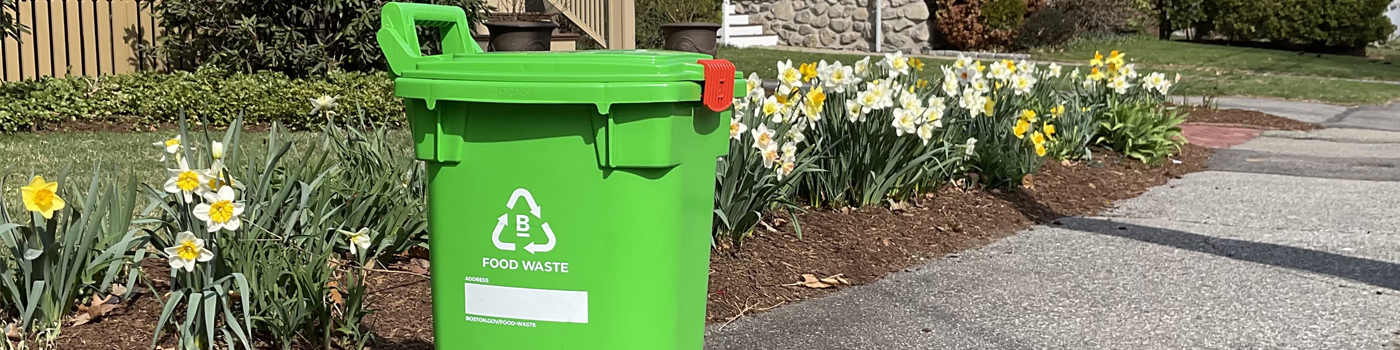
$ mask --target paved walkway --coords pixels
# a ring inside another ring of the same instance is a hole
[[[1266,100],[1220,99],[1221,107],[1254,109],[1333,127],[1313,132],[1264,132],[1258,137],[1217,153],[1208,171],[1192,174],[1118,205],[1103,217],[1066,218],[1053,225],[1035,227],[990,245],[923,265],[917,271],[894,274],[880,281],[742,319],[707,335],[707,349],[1391,349],[1400,347],[1400,206],[1400,105],[1351,108]]]

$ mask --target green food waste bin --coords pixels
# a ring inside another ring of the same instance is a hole
[[[377,37],[395,79],[395,93],[404,99],[417,159],[427,162],[435,347],[445,350],[478,349],[526,350],[539,349],[702,349],[716,164],[728,147],[729,105],[745,84],[730,63],[701,54],[647,50],[510,53],[484,53],[472,40],[461,8],[420,4],[386,3]],[[418,26],[438,27],[443,55],[422,56],[416,30]]]

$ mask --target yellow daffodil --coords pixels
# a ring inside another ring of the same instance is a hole
[[[993,115],[994,110],[996,102],[989,99],[985,102],[984,106],[984,113],[989,116]]]
[[[193,272],[198,262],[206,262],[212,260],[214,256],[212,252],[205,248],[205,241],[195,237],[189,230],[178,234],[176,238],[175,245],[164,249],[164,251],[167,255],[172,270],[178,270],[183,269],[187,272]]]
[[[361,253],[368,253],[368,249],[371,245],[370,228],[363,228],[354,232],[336,229],[338,232],[346,236],[349,246],[352,255],[357,255]]]
[[[1049,123],[1045,124],[1044,124],[1042,129],[1047,137],[1053,140],[1056,130],[1055,126],[1052,124],[1047,124]]]
[[[1045,140],[1045,136],[1039,132],[1035,132],[1031,138],[1038,156],[1044,156],[1046,153]]]
[[[805,82],[811,81],[813,79],[818,76],[817,68],[815,63],[804,63],[799,66],[799,71],[801,75],[801,80]]]
[[[823,105],[827,97],[822,87],[820,85],[809,90],[806,96],[807,100],[806,102],[817,105]]]
[[[238,216],[244,211],[244,204],[235,202],[236,197],[232,187],[224,186],[216,192],[208,192],[204,194],[205,203],[198,204],[194,209],[194,216],[206,222],[208,232],[217,232],[220,228],[235,232],[241,225],[241,221]]]
[[[1100,52],[1096,51],[1095,53],[1095,57],[1091,60],[1090,61],[1090,65],[1093,67],[1099,67],[1103,65],[1104,63],[1104,57]]]
[[[1101,81],[1106,77],[1102,69],[1098,67],[1092,67],[1088,78],[1092,81]]]
[[[1016,123],[1013,129],[1013,135],[1019,139],[1023,139],[1030,128],[1030,123],[1023,119],[1019,119]]]
[[[1052,115],[1053,118],[1057,118],[1063,114],[1065,110],[1065,105],[1061,104],[1056,107],[1051,108],[1050,111]]]
[[[1041,157],[1045,156],[1047,152],[1047,147],[1043,144],[1036,144],[1034,146],[1037,156],[1041,156]]]
[[[1026,109],[1019,115],[1020,120],[1023,120],[1032,123],[1038,121],[1038,116],[1036,112],[1032,110]]]
[[[47,182],[40,176],[33,176],[31,183],[27,186],[21,187],[21,197],[26,210],[40,213],[46,219],[52,219],[54,212],[65,208],[66,202],[57,195],[58,184],[55,182]]]
[[[182,195],[185,203],[193,202],[193,195],[198,192],[202,192],[202,186],[206,185],[206,177],[203,172],[190,169],[185,159],[181,158],[177,160],[178,169],[168,169],[170,176],[164,186],[164,190],[169,193]]]
[[[919,71],[923,71],[924,69],[925,63],[921,60],[917,58],[911,58],[910,60],[910,64],[915,70]]]

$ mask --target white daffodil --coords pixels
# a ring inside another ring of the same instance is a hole
[[[175,245],[164,249],[164,251],[167,255],[172,270],[178,270],[183,269],[187,272],[193,272],[198,262],[207,262],[213,259],[214,256],[212,252],[205,248],[205,241],[196,237],[188,231],[177,233]]]
[[[941,120],[946,112],[946,105],[944,99],[936,96],[930,96],[928,100],[928,106],[925,110],[924,118],[926,124],[931,123],[935,127],[941,127],[942,125]]]
[[[164,186],[164,190],[169,193],[176,194],[182,194],[185,203],[193,202],[193,195],[201,191],[201,187],[205,182],[205,176],[199,171],[191,170],[184,158],[179,158],[177,162],[178,169],[168,169],[170,176]]]
[[[845,88],[849,85],[852,78],[852,71],[851,67],[842,65],[838,60],[829,67],[830,72],[823,81],[823,85],[835,92],[840,93],[844,92]]]
[[[927,145],[932,137],[933,125],[929,123],[926,123],[918,127],[917,131],[917,135],[922,141],[923,145]]]
[[[1062,66],[1061,66],[1053,62],[1048,65],[1048,72],[1047,76],[1054,78],[1057,78],[1061,76]]]
[[[790,86],[800,84],[801,78],[801,72],[793,66],[791,60],[777,62],[778,73],[780,81],[785,85]]]
[[[848,121],[855,122],[863,118],[863,110],[862,105],[859,101],[859,99],[853,99],[845,101],[846,110],[847,114],[846,116]]]
[[[314,109],[310,112],[313,114],[323,111],[330,112],[330,110],[339,106],[337,102],[338,96],[323,96],[318,98],[310,99],[309,100]]]
[[[911,134],[915,132],[917,127],[920,111],[916,110],[908,110],[901,108],[896,108],[893,113],[894,119],[891,124],[895,128],[897,137],[906,134]]]
[[[1111,81],[1108,86],[1114,90],[1118,94],[1126,94],[1130,86],[1125,76],[1118,76]]]
[[[975,118],[983,113],[988,98],[969,88],[963,94],[959,100],[959,106],[969,111],[970,116]]]
[[[864,77],[869,74],[870,58],[871,57],[867,56],[862,59],[857,61],[854,65],[853,70],[857,77]]]
[[[1163,73],[1156,72],[1151,74],[1144,78],[1143,84],[1144,88],[1150,90],[1155,90],[1166,95],[1171,84]]]
[[[878,97],[873,91],[863,91],[857,95],[857,102],[861,108],[861,116],[868,113],[880,108]]]
[[[782,147],[782,154],[779,161],[779,165],[776,169],[778,180],[781,180],[792,173],[795,169],[795,161],[797,153],[796,143],[789,142]]]
[[[1001,80],[1006,80],[1011,78],[1015,68],[1014,63],[1008,60],[1004,60],[1004,61],[993,63],[989,71],[989,75],[992,79]]]
[[[773,140],[774,132],[767,128],[765,124],[760,124],[758,127],[751,131],[751,135],[754,140],[754,147],[760,150],[762,150],[775,142]]]
[[[969,84],[982,77],[982,73],[977,68],[975,64],[970,64],[959,68],[956,72],[958,81],[962,84]]]
[[[206,222],[208,232],[215,232],[222,228],[231,231],[237,230],[241,224],[239,217],[244,211],[244,204],[235,202],[236,197],[233,188],[229,186],[223,186],[216,192],[204,192],[205,203],[198,204],[194,209],[194,216]]]
[[[922,106],[922,101],[918,98],[917,94],[905,91],[900,94],[899,101],[899,106],[902,108],[911,110],[923,107]]]
[[[901,51],[895,51],[895,52],[885,54],[885,58],[880,63],[888,70],[888,77],[892,79],[904,75],[908,74],[910,70],[909,59],[903,55]]]
[[[370,228],[363,228],[354,232],[336,229],[338,232],[346,236],[352,255],[357,255],[361,253],[369,253],[368,249],[371,245]]]
[[[1085,78],[1085,79],[1082,83],[1082,87],[1086,89],[1090,89],[1096,86],[1096,81],[1091,78]]]
[[[979,94],[984,94],[990,91],[990,87],[987,80],[979,78],[976,78],[971,82],[970,87]]]
[[[734,118],[731,122],[730,129],[730,138],[734,140],[739,140],[748,129],[748,126],[741,122],[738,118]]]
[[[224,186],[231,186],[241,191],[244,187],[241,182],[231,176],[221,160],[215,160],[209,169],[201,174],[203,176],[201,186],[199,193],[216,192]]]
[[[154,146],[164,147],[165,152],[161,157],[160,161],[164,162],[166,159],[166,154],[177,154],[181,149],[181,136],[177,134],[174,138],[168,139],[164,141],[153,143]]]
[[[970,138],[966,141],[965,148],[965,155],[969,156],[969,157],[975,154],[975,147],[978,140],[974,138]]]
[[[780,161],[779,147],[776,143],[770,142],[764,147],[760,149],[760,153],[763,159],[764,168],[772,168],[776,162]]]
[[[757,73],[751,73],[751,75],[746,79],[747,97],[756,102],[761,101],[766,97],[766,92],[762,86],[762,80]]]
[[[790,143],[801,143],[805,141],[805,135],[800,128],[795,127],[789,129],[786,136]]]
[[[1034,62],[1024,60],[1016,63],[1016,69],[1018,73],[1028,75],[1033,74],[1038,70]]]
[[[1073,79],[1077,79],[1079,78],[1081,73],[1080,72],[1079,68],[1076,67],[1076,68],[1072,70],[1070,77]]]
[[[1138,78],[1139,75],[1135,69],[1135,64],[1127,64],[1120,68],[1119,74],[1126,77],[1130,80]]]
[[[1029,94],[1037,80],[1032,76],[1028,74],[1017,74],[1012,80],[1013,89],[1016,95]]]
[[[948,96],[951,97],[957,96],[960,86],[957,79],[949,79],[945,78],[942,85],[943,92]]]
[[[224,146],[222,142],[218,141],[211,141],[211,156],[216,160],[222,159],[224,155]]]
[[[974,71],[976,65],[971,57],[969,58],[961,54],[960,53],[958,57],[955,61],[953,65],[955,68],[962,69],[968,67],[973,67]]]
[[[736,97],[733,101],[734,109],[736,112],[739,111],[747,110],[749,106],[750,100],[749,98],[738,98]]]

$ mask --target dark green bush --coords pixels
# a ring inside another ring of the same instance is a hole
[[[1026,3],[1022,0],[992,0],[982,4],[982,19],[985,26],[990,29],[1015,29],[1020,28],[1026,14],[1027,8]]]
[[[1051,7],[1062,9],[1072,18],[1076,20],[1080,30],[1088,32],[1121,33],[1133,32],[1140,29],[1136,24],[1142,22],[1147,15],[1138,10],[1133,0],[1057,0],[1052,3]]]
[[[206,68],[191,72],[142,72],[94,78],[79,76],[33,80],[0,84],[0,133],[51,128],[62,122],[75,120],[130,123],[134,126],[174,122],[182,110],[193,116],[206,118],[213,125],[225,125],[243,111],[248,123],[281,122],[293,128],[304,129],[321,125],[325,120],[309,114],[311,107],[308,99],[324,96],[340,96],[337,113],[349,113],[362,106],[371,121],[398,125],[404,121],[401,101],[392,93],[393,81],[384,73],[337,72],[318,77],[292,78],[278,72],[234,73],[219,69]]]
[[[337,70],[359,71],[382,70],[385,66],[384,59],[374,36],[380,25],[379,12],[386,0],[340,0],[332,1],[310,0],[246,1],[212,0],[162,0],[152,5],[166,31],[158,46],[142,48],[176,67],[190,67],[212,65],[243,72],[271,70],[294,76],[300,76]],[[487,9],[482,0],[402,0],[464,7],[472,24]]]
[[[1216,32],[1236,40],[1265,40],[1278,43],[1333,47],[1361,48],[1370,43],[1386,39],[1394,30],[1394,25],[1383,15],[1390,0],[1336,0],[1328,1],[1306,0],[1216,0],[1214,6],[1206,6],[1206,16]]]
[[[1037,12],[1029,17],[1019,32],[1013,44],[1017,49],[1024,49],[1062,45],[1074,38],[1078,31],[1075,21],[1062,10],[1057,8],[1050,8]]]
[[[636,2],[636,23],[635,34],[637,48],[661,48],[665,39],[661,36],[659,26],[666,23],[685,22],[708,22],[719,23],[722,12],[722,2],[718,0],[645,0]]]

